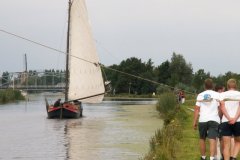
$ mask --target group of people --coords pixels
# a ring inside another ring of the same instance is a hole
[[[216,160],[217,148],[217,139],[219,138],[221,145],[221,149],[222,159],[227,160],[236,160],[240,149],[240,93],[237,89],[237,83],[235,79],[229,79],[227,82],[227,92],[223,86],[216,86],[216,90],[214,90],[214,85],[212,79],[206,79],[204,84],[205,90],[199,94],[198,94],[194,111],[194,118],[193,125],[194,129],[198,128],[200,137],[200,144],[201,160],[206,160],[206,138],[210,139],[209,140],[210,160]],[[231,141],[234,140],[234,143]]]

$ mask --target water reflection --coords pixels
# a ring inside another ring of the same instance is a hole
[[[0,144],[0,159],[33,159],[56,160],[65,160],[63,159],[78,160],[135,160],[143,154],[147,152],[149,139],[153,134],[156,129],[161,127],[162,123],[159,119],[154,106],[144,105],[122,105],[119,103],[105,102],[100,105],[84,105],[84,117],[80,119],[59,120],[57,119],[47,119],[43,95],[30,96],[30,100],[28,103],[22,102],[4,105],[0,105],[0,131],[1,135]],[[57,96],[53,96],[50,100],[54,101]]]

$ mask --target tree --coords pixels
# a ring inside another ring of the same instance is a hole
[[[2,85],[3,86],[8,86],[10,81],[10,76],[8,72],[3,72],[2,77],[2,83],[1,81]]]
[[[119,74],[118,75],[118,87],[117,87],[120,92],[124,93],[128,93],[129,91],[132,93],[139,93],[140,95],[141,89],[141,83],[138,78],[125,75]],[[131,57],[121,62],[119,66],[119,70],[132,75],[141,76],[142,73],[146,71],[143,70],[145,69],[145,65],[146,64],[142,63],[141,59],[139,59],[135,57]]]
[[[159,83],[168,84],[168,81],[169,83],[171,76],[170,67],[170,63],[168,60],[164,62],[155,69],[157,80]]]
[[[193,81],[193,85],[199,93],[201,91],[204,89],[203,86],[205,79],[209,78],[211,77],[209,72],[207,73],[205,73],[204,69],[199,69],[194,75]]]
[[[187,63],[182,55],[180,54],[173,53],[171,60],[170,66],[169,70],[170,68],[171,77],[170,81],[170,85],[174,86],[178,83],[180,82],[184,84],[190,85],[192,81],[193,75],[193,71],[191,63]]]
[[[154,84],[130,75],[133,75],[147,79],[154,80],[156,79],[153,71],[154,69],[153,63],[151,59],[149,59],[146,63],[144,62],[140,59],[133,57],[121,61],[120,65],[113,65],[108,67],[127,73],[128,75],[117,72],[114,72],[109,70],[105,70],[106,76],[110,79],[112,83],[112,87],[115,89],[116,93],[125,93],[144,94],[155,92],[156,88],[156,85]]]

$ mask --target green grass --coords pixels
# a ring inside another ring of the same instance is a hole
[[[186,112],[187,117],[181,121],[182,135],[183,135],[180,141],[180,146],[176,153],[176,156],[178,160],[195,160],[199,159],[200,155],[199,146],[199,140],[198,131],[193,129],[193,125],[192,127],[193,121],[193,112],[187,109],[188,108],[192,108],[192,106],[184,105],[182,105],[182,110]]]

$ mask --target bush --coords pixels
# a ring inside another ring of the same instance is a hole
[[[177,106],[178,105],[176,96],[172,93],[170,92],[166,92],[168,93],[165,93],[161,95],[160,95],[157,105],[156,104],[157,109],[163,117],[164,118],[166,118],[166,116],[169,116],[176,110]]]
[[[0,93],[0,103],[5,103],[18,100],[24,100],[24,98],[21,93],[21,92],[17,90],[8,89],[6,90],[1,90]]]

